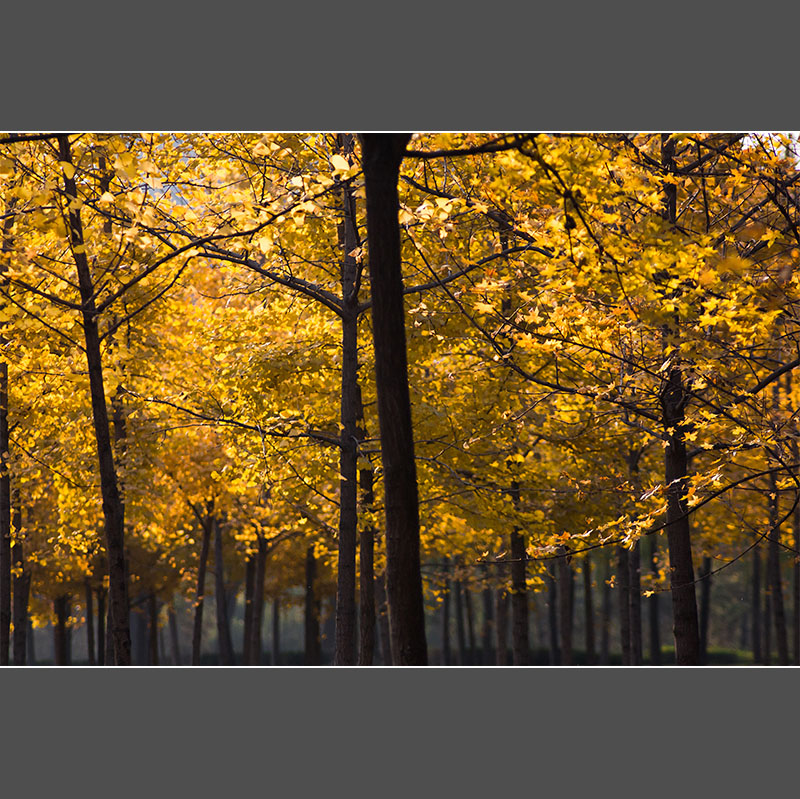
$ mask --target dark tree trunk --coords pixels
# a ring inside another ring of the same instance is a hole
[[[85,579],[85,586],[86,618],[87,643],[88,661],[90,666],[96,665],[95,654],[94,614],[93,601],[93,589],[89,579]]]
[[[559,548],[561,554],[557,560],[556,565],[558,576],[558,592],[561,665],[568,666],[572,665],[573,579],[572,569],[570,563],[570,559],[563,546]]]
[[[464,619],[463,594],[463,585],[461,579],[457,578],[454,582],[454,589],[456,628],[457,652],[457,663],[460,667],[466,665],[466,643]]]
[[[97,446],[109,573],[109,604],[112,623],[109,637],[113,640],[114,665],[131,665],[131,645],[124,544],[124,515],[112,448],[103,377],[102,359],[95,301],[95,289],[85,247],[80,211],[71,207],[68,211],[69,240],[77,270],[82,309],[82,317],[95,437]],[[71,164],[72,160],[68,136],[59,136],[59,161]],[[64,174],[66,201],[78,198],[75,181]]]
[[[442,665],[447,666],[452,665],[452,661],[450,641],[450,597],[449,560],[446,556],[443,560],[443,568],[444,580],[442,610]]]
[[[358,309],[359,265],[354,254],[359,245],[356,216],[356,202],[352,185],[349,181],[342,184],[341,193],[343,216],[339,231],[339,240],[343,252],[341,270],[342,303],[341,308],[342,340],[341,397],[340,472],[340,494],[335,645],[334,664],[339,665],[354,665],[356,661],[356,547],[358,532],[358,497],[357,464],[359,442],[358,427],[359,404],[358,387]],[[349,134],[338,134],[338,145],[344,158],[351,160],[353,149],[353,137]]]
[[[107,611],[106,604],[106,590],[101,586],[96,589],[97,607],[97,654],[96,661],[98,665],[102,666],[106,664],[106,615]]]
[[[13,662],[16,667],[26,665],[26,641],[29,624],[28,609],[31,575],[26,566],[24,555],[24,542],[20,534],[21,526],[21,510],[18,503],[15,503],[14,516],[14,528],[18,536],[12,551],[16,573],[13,578],[13,623],[14,627],[13,640]]]
[[[501,587],[496,590],[495,608],[496,630],[496,663],[499,667],[508,665],[508,620],[510,596],[505,588]]]
[[[474,619],[474,613],[472,592],[462,586],[464,606],[466,615],[467,633],[468,648],[467,653],[467,665],[476,665],[476,645]]]
[[[562,665],[559,637],[558,603],[559,599],[558,584],[555,576],[548,571],[545,580],[548,586],[548,618],[549,640],[549,659],[550,665]]]
[[[494,593],[490,586],[486,585],[482,591],[483,609],[482,646],[482,664],[486,666],[492,665],[495,659],[492,643],[495,625],[494,620]]]
[[[761,590],[760,583],[761,561],[759,546],[757,545],[753,548],[752,561],[751,584],[752,591],[751,598],[752,626],[751,626],[753,659],[756,664],[763,663],[762,646],[761,617]]]
[[[380,632],[382,661],[384,666],[389,666],[393,665],[391,649],[391,640],[389,628],[389,618],[387,600],[385,588],[385,574],[379,574],[376,580],[376,595],[378,622]]]
[[[610,661],[610,639],[611,617],[611,559],[606,556],[602,592],[601,617],[600,665],[608,665]]]
[[[253,593],[253,616],[251,630],[251,642],[249,648],[250,659],[248,664],[257,666],[261,664],[262,648],[262,633],[265,597],[265,582],[268,547],[267,540],[259,533],[257,545]]]
[[[251,665],[251,651],[253,639],[254,590],[256,558],[255,554],[250,554],[246,556],[245,567],[245,575],[244,616],[243,635],[242,658],[243,665]]]
[[[582,574],[583,578],[584,596],[584,616],[585,638],[586,657],[587,665],[596,665],[597,659],[595,644],[594,615],[593,602],[591,563],[590,553],[587,552],[584,556]]]
[[[630,581],[629,550],[621,545],[618,549],[618,557],[617,570],[619,582],[620,639],[622,656],[622,666],[631,665],[631,636],[630,613]]]
[[[511,574],[512,584],[511,601],[512,623],[512,646],[513,666],[525,666],[529,664],[530,658],[527,587],[526,568],[526,556],[525,538],[520,530],[511,531],[510,540]],[[515,484],[512,490],[516,504],[519,500],[519,489]]]
[[[158,601],[155,592],[151,591],[148,595],[147,601],[148,609],[148,666],[159,666],[158,641]]]
[[[419,507],[407,364],[400,237],[398,220],[399,206],[397,187],[399,170],[410,134],[361,134],[366,196],[368,242],[376,384],[385,494],[387,581],[393,660],[396,665],[428,665],[420,558]]]
[[[783,596],[780,560],[780,517],[779,498],[776,474],[774,470],[770,475],[770,531],[768,539],[768,583],[774,619],[778,657],[778,663],[782,666],[789,666],[789,660],[787,628]]]
[[[374,560],[374,528],[367,523],[361,531],[359,548],[360,594],[359,665],[366,666],[373,665],[375,654],[376,620],[376,602]],[[372,510],[374,498],[373,493],[373,472],[371,467],[360,469],[359,474],[362,507],[368,512]]]
[[[710,615],[710,607],[711,585],[712,581],[711,572],[711,558],[708,556],[704,556],[702,562],[700,572],[700,659],[701,665],[707,665],[708,661],[708,638]]]
[[[658,666],[662,665],[661,650],[660,621],[660,595],[657,590],[647,600],[647,605],[649,613],[650,648],[650,658],[652,665]],[[659,570],[658,563],[658,538],[653,534],[650,538],[650,566],[654,579]]]
[[[281,665],[280,638],[280,601],[277,597],[273,599],[272,608],[272,664],[276,666]]]
[[[667,370],[660,396],[663,429],[666,437],[665,460],[665,484],[667,490],[666,528],[668,545],[673,613],[673,628],[677,665],[699,665],[699,630],[692,555],[690,522],[686,497],[686,482],[688,474],[688,463],[683,429],[685,408],[690,398],[684,384],[682,370],[674,366]],[[664,187],[663,219],[674,229],[677,217],[677,185],[668,182]],[[674,172],[675,140],[662,133],[661,146],[661,164],[666,173]]]
[[[199,558],[197,584],[193,625],[192,648],[192,666],[200,665],[201,650],[202,644],[203,614],[205,593],[205,584],[211,536],[214,522],[209,510],[209,514],[204,517],[202,524],[202,532],[201,549]]]
[[[640,666],[643,662],[643,646],[641,600],[641,568],[640,541],[636,541],[629,554],[629,610],[631,645],[631,665]]]
[[[228,609],[228,598],[224,578],[224,567],[222,525],[216,518],[214,522],[215,534],[215,562],[214,566],[215,582],[216,618],[219,652],[219,661],[221,666],[234,666],[235,662],[230,627],[230,621]]]
[[[306,556],[306,583],[305,606],[305,666],[320,666],[322,661],[320,629],[320,603],[315,594],[315,586],[317,567],[313,546],[308,546]]]
[[[56,666],[70,666],[70,653],[68,623],[71,603],[69,595],[62,595],[54,600],[54,608],[56,616],[56,622],[54,628],[54,657]]]
[[[177,618],[174,605],[174,599],[170,601],[168,608],[168,622],[170,638],[171,655],[172,665],[177,666],[183,665],[180,647]]]

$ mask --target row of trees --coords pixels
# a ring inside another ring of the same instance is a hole
[[[335,592],[335,663],[372,664],[380,640],[395,665],[427,663],[426,605],[449,609],[453,573],[466,597],[481,597],[482,635],[510,641],[513,664],[530,662],[530,605],[546,594],[559,662],[572,662],[576,575],[581,575],[587,651],[593,646],[594,600],[613,584],[620,589],[619,629],[623,663],[642,663],[642,607],[659,615],[658,596],[670,593],[676,663],[702,663],[705,626],[695,587],[748,569],[751,640],[757,660],[770,656],[772,632],[780,663],[791,661],[785,582],[793,581],[794,659],[799,653],[796,380],[798,349],[794,265],[800,255],[794,142],[787,135],[556,134],[4,134],[0,137],[2,362],[0,366],[0,662],[25,664],[28,622],[64,630],[75,602],[90,628],[96,662],[131,664],[130,606],[147,607],[154,636],[161,607],[182,594],[194,608],[193,662],[199,662],[205,597],[214,594],[221,663],[236,660],[228,623],[232,590],[245,592],[243,663],[259,662],[264,602],[305,591],[309,659],[317,659],[319,597]]]

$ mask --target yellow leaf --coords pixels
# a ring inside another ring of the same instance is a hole
[[[106,191],[99,198],[98,202],[104,204],[109,204],[115,202],[115,197],[110,191]]]
[[[67,179],[72,179],[75,173],[75,169],[74,165],[68,162],[58,162],[61,169]]]
[[[350,165],[344,157],[338,154],[334,154],[331,158],[331,165],[333,166],[334,174],[337,175],[345,173],[350,169]]]
[[[14,164],[13,160],[4,158],[0,158],[0,177],[7,177],[11,176],[14,172]]]

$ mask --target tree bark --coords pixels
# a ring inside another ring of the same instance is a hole
[[[452,665],[452,659],[450,641],[450,592],[449,565],[449,560],[446,556],[443,560],[443,566],[444,580],[442,610],[442,665],[447,666]]]
[[[150,591],[147,598],[148,610],[148,664],[151,666],[159,666],[158,640],[158,601],[154,591]]]
[[[124,545],[124,515],[111,442],[103,376],[102,360],[95,302],[95,288],[85,248],[80,211],[70,206],[68,213],[69,241],[77,271],[82,308],[82,322],[89,379],[92,411],[99,466],[109,577],[109,602],[112,625],[110,636],[113,642],[114,665],[131,665],[131,645]],[[59,136],[59,160],[64,163],[73,164],[68,136]],[[65,173],[64,182],[67,201],[77,199],[78,193],[74,179]]]
[[[194,613],[192,643],[192,666],[200,665],[202,638],[204,601],[205,595],[205,584],[212,529],[214,524],[209,506],[209,512],[204,518],[202,524],[202,532],[201,549],[199,558],[197,584]]]
[[[228,609],[227,594],[224,578],[224,567],[222,525],[215,517],[214,521],[215,535],[215,561],[214,565],[215,583],[216,617],[220,666],[231,666],[235,664]]]
[[[610,661],[610,638],[611,616],[611,588],[610,584],[611,576],[611,559],[606,556],[605,563],[604,579],[602,590],[601,619],[600,665],[608,665]]]
[[[660,609],[659,594],[657,590],[646,600],[649,614],[650,648],[651,665],[658,666],[662,665],[660,626]],[[653,534],[650,538],[650,566],[654,579],[658,574],[659,569],[658,562],[658,538]]]
[[[315,594],[315,585],[317,569],[317,565],[313,546],[308,546],[306,556],[306,584],[305,607],[305,666],[321,666],[320,611],[320,603]]]
[[[26,641],[29,624],[28,611],[31,577],[31,573],[27,568],[24,556],[24,542],[21,532],[21,509],[18,500],[14,504],[14,512],[13,525],[15,532],[15,544],[12,549],[14,565],[17,572],[13,578],[13,665],[18,666],[26,665]]]
[[[385,574],[382,573],[377,576],[376,583],[376,595],[378,626],[380,631],[381,651],[382,662],[384,666],[389,666],[393,665],[391,649],[391,640],[389,626],[389,618],[387,600],[385,586]]]
[[[70,612],[70,599],[69,595],[63,595],[58,597],[54,601],[54,607],[56,615],[56,622],[54,628],[54,658],[56,666],[70,666],[70,655],[68,623]]]
[[[643,644],[641,602],[641,568],[640,541],[636,540],[630,551],[629,558],[629,609],[631,644],[631,665],[640,666],[643,662]]]
[[[466,643],[464,619],[463,594],[463,585],[460,578],[454,579],[454,613],[456,620],[457,663],[460,667],[466,665]],[[458,563],[456,567],[458,570]]]
[[[530,653],[526,564],[527,557],[524,534],[518,530],[513,530],[510,536],[511,575],[512,581],[511,603],[512,621],[512,648],[513,666],[525,666],[530,664]],[[515,484],[512,490],[516,504],[518,503],[519,493],[519,487]]]
[[[629,550],[621,545],[618,549],[618,559],[617,568],[619,584],[620,638],[622,657],[622,666],[631,666],[631,635],[630,612],[630,581]]]
[[[396,665],[428,665],[420,558],[419,506],[407,365],[400,236],[398,223],[399,203],[397,187],[399,170],[410,134],[361,134],[361,139],[366,195],[368,241],[376,383],[385,497],[387,567],[386,576],[393,660]]]
[[[244,620],[243,631],[242,659],[243,665],[251,665],[251,652],[253,632],[254,591],[255,573],[255,563],[256,559],[255,554],[246,555],[245,568]]]
[[[586,659],[587,665],[596,665],[597,659],[595,644],[594,617],[592,584],[591,565],[591,560],[590,553],[584,554],[582,576],[583,576],[584,598],[584,618]]]
[[[97,607],[97,652],[96,661],[98,665],[102,666],[106,664],[106,616],[107,612],[106,603],[106,590],[101,586],[96,589]]]
[[[88,578],[85,580],[86,624],[88,661],[90,666],[96,665],[95,654],[94,614],[93,589]]]
[[[570,562],[570,558],[564,546],[559,547],[560,555],[556,562],[558,577],[559,629],[561,660],[561,665],[568,666],[573,666],[572,658],[573,594],[573,574]]]
[[[756,664],[763,663],[762,646],[761,617],[761,592],[760,583],[761,561],[758,543],[753,549],[752,554],[751,589],[751,601],[752,623],[751,627],[753,659]]]
[[[265,597],[265,581],[268,550],[267,540],[260,533],[258,537],[253,592],[253,615],[251,633],[251,641],[249,649],[250,657],[249,664],[258,666],[261,662],[262,650],[262,633]]]
[[[168,622],[170,638],[171,658],[173,666],[183,666],[180,648],[178,625],[174,604],[174,597],[168,605]]]
[[[276,666],[281,665],[280,636],[280,598],[274,597],[272,605],[272,664]]]
[[[550,665],[562,665],[561,657],[559,627],[559,616],[558,611],[559,599],[558,584],[555,576],[548,570],[545,580],[548,586],[548,618],[549,640],[549,657]]]
[[[496,642],[496,663],[499,667],[508,665],[508,616],[510,596],[504,587],[500,587],[496,589],[495,598]]]
[[[365,524],[360,534],[359,555],[360,588],[359,665],[366,666],[373,665],[375,653],[376,623],[376,602],[374,560],[374,527],[370,524]],[[359,474],[362,508],[367,512],[371,512],[374,500],[373,487],[373,471],[371,467],[360,469]]]
[[[770,474],[770,491],[769,495],[770,507],[770,530],[768,540],[768,567],[769,575],[768,582],[775,627],[778,662],[780,666],[789,666],[789,660],[787,628],[783,598],[780,558],[780,517],[779,498],[776,474],[774,470]]]
[[[476,645],[474,621],[474,613],[472,593],[469,589],[465,588],[462,583],[464,607],[466,618],[468,651],[467,652],[467,665],[476,665]]]
[[[700,665],[708,665],[708,637],[710,617],[710,605],[711,585],[712,581],[711,574],[711,558],[708,556],[704,556],[702,561],[700,573]]]
[[[492,644],[495,624],[494,621],[494,598],[492,588],[487,584],[482,591],[483,607],[482,648],[482,664],[486,666],[491,665],[494,659],[494,652]],[[484,564],[484,571],[488,571],[488,566]]]

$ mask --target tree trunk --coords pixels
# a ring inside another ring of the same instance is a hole
[[[712,578],[711,575],[711,558],[708,556],[704,556],[702,561],[700,573],[700,665],[708,665],[708,636],[710,616],[710,599]]]
[[[563,546],[559,547],[560,555],[556,562],[558,577],[558,589],[561,665],[572,666],[572,635],[573,613],[573,576],[569,556]]]
[[[62,595],[54,600],[54,608],[56,615],[56,623],[54,627],[54,658],[56,666],[70,666],[70,650],[68,638],[68,623],[70,612],[70,599],[69,595]]]
[[[159,666],[158,641],[158,601],[155,592],[151,591],[148,595],[147,601],[148,607],[148,666]]]
[[[26,641],[29,624],[28,609],[31,579],[31,572],[27,569],[24,557],[24,543],[21,537],[16,539],[15,544],[12,551],[14,555],[14,565],[17,571],[13,578],[13,665],[18,666],[26,665]],[[21,514],[18,507],[15,511],[15,528],[19,533],[21,525]]]
[[[245,572],[244,619],[243,632],[242,659],[243,665],[251,665],[251,652],[253,631],[255,564],[256,559],[255,554],[250,554],[246,556],[245,565]]]
[[[93,590],[88,577],[85,581],[86,623],[88,660],[90,666],[96,665],[95,654],[94,618],[93,597]]]
[[[377,576],[376,585],[376,595],[378,622],[380,632],[382,660],[384,666],[389,666],[393,665],[391,649],[391,640],[389,626],[389,620],[388,607],[385,586],[385,574],[381,574]]]
[[[215,517],[214,521],[215,535],[215,566],[214,571],[215,579],[216,618],[219,653],[219,663],[223,666],[231,666],[235,665],[229,618],[227,596],[224,579],[224,567],[222,529],[222,524]]]
[[[621,545],[618,549],[618,557],[617,570],[619,581],[620,638],[622,657],[622,666],[631,666],[631,635],[630,612],[630,581],[629,550]]]
[[[450,590],[449,567],[449,560],[446,556],[443,560],[444,585],[443,592],[442,615],[442,665],[447,666],[452,665],[452,660],[450,642]]]
[[[280,638],[280,602],[279,598],[275,597],[272,604],[272,664],[276,666],[281,665]]]
[[[168,611],[168,623],[170,636],[171,654],[172,666],[182,666],[182,658],[180,648],[178,628],[177,618],[174,605],[174,598],[169,602]]]
[[[95,437],[98,457],[104,518],[109,578],[109,602],[112,624],[110,635],[113,642],[114,665],[131,665],[131,645],[124,545],[124,515],[112,449],[103,377],[102,359],[95,301],[95,289],[85,247],[80,211],[71,207],[68,211],[69,240],[77,270],[82,309],[82,317]],[[72,164],[69,136],[59,136],[59,161]],[[67,201],[78,198],[78,193],[74,179],[65,173],[64,182]]]
[[[773,470],[770,474],[770,530],[768,538],[768,583],[774,619],[779,666],[789,666],[788,641],[786,619],[783,598],[780,559],[780,517],[779,498],[776,474]]]
[[[474,621],[474,613],[472,593],[469,589],[464,588],[462,584],[464,605],[466,617],[468,646],[467,653],[467,665],[476,665],[476,645]]]
[[[504,587],[499,587],[496,591],[495,607],[496,629],[496,663],[499,667],[508,665],[508,616],[510,596]]]
[[[454,589],[456,628],[457,652],[457,663],[460,667],[466,665],[466,643],[464,619],[463,596],[463,585],[461,579],[457,578],[454,582]],[[456,570],[459,568],[457,563]]]
[[[250,659],[249,664],[257,666],[261,664],[262,648],[262,633],[265,597],[265,579],[268,551],[268,542],[260,533],[258,537],[253,592],[253,615],[251,631],[251,642],[249,647]]]
[[[640,541],[636,541],[629,554],[629,609],[631,644],[631,665],[638,666],[643,664],[643,647],[641,601],[641,570]]]
[[[584,555],[582,572],[584,591],[584,617],[585,637],[586,659],[587,665],[595,665],[597,661],[595,646],[594,615],[592,588],[591,563],[590,552]]]
[[[493,592],[490,586],[486,585],[482,591],[483,607],[482,650],[482,664],[488,666],[492,664],[494,660],[494,654],[492,643],[495,625],[494,620],[494,599]],[[488,566],[484,565],[484,571],[488,571]]]
[[[365,524],[360,535],[359,555],[360,587],[359,665],[366,666],[373,665],[375,653],[376,621],[375,581],[374,564],[374,529],[371,524]],[[370,467],[361,469],[359,473],[362,509],[369,512],[373,509],[373,471]]]
[[[359,243],[356,221],[356,203],[352,185],[349,181],[342,184],[341,196],[343,212],[342,222],[339,228],[339,239],[343,252],[341,269],[342,309],[341,423],[340,446],[340,491],[335,646],[334,664],[339,665],[354,665],[356,661],[356,545],[358,533],[358,496],[357,463],[359,442],[358,429],[359,402],[358,391],[358,306],[359,266],[355,256]],[[338,143],[343,157],[352,160],[353,140],[351,134],[339,134]]]
[[[559,625],[558,612],[559,596],[557,580],[549,570],[546,575],[545,580],[548,586],[548,617],[549,639],[549,659],[550,665],[562,665],[559,637]]]
[[[212,529],[214,525],[213,518],[210,514],[210,504],[209,507],[209,514],[204,517],[202,524],[202,532],[201,549],[199,558],[197,584],[193,625],[192,648],[192,666],[200,666],[201,649],[202,643],[203,613],[205,593],[205,584]]]
[[[753,660],[755,664],[759,664],[763,663],[762,648],[761,615],[761,594],[760,583],[761,561],[760,553],[758,543],[752,550],[751,595],[751,601],[752,623],[751,628]]]
[[[610,661],[610,638],[611,616],[611,588],[610,584],[611,576],[611,561],[609,557],[605,557],[605,565],[604,578],[602,592],[601,615],[600,665],[608,665]]]
[[[510,535],[510,547],[512,590],[511,595],[512,629],[512,646],[513,666],[529,666],[530,658],[526,564],[527,557],[524,534],[518,530],[513,530]],[[519,500],[519,487],[515,484],[512,489],[516,505]]]
[[[657,590],[646,600],[649,613],[650,648],[651,665],[658,666],[662,665],[661,650],[660,623],[660,595]],[[655,580],[659,570],[658,561],[658,540],[655,534],[650,537],[650,567]]]
[[[320,603],[315,594],[315,585],[317,565],[313,546],[308,546],[306,556],[306,584],[305,607],[305,666],[321,666],[320,609]]]
[[[107,611],[106,604],[106,589],[101,586],[96,589],[97,607],[97,623],[98,627],[97,634],[97,655],[96,660],[97,664],[101,666],[106,665],[106,615]]]
[[[400,238],[398,218],[399,206],[397,187],[400,166],[410,134],[361,134],[366,196],[368,242],[376,384],[385,495],[387,580],[393,660],[398,665],[428,665],[420,559],[419,505],[407,365]]]

